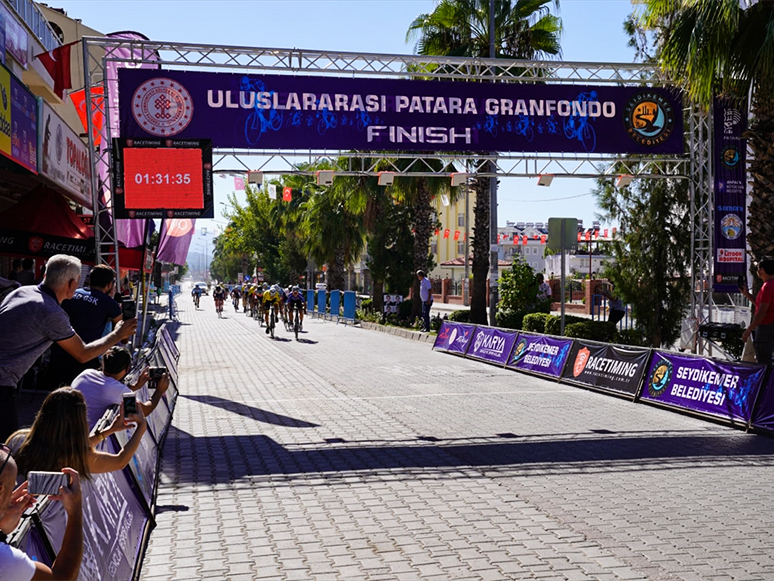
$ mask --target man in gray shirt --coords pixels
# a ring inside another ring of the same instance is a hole
[[[81,263],[77,258],[66,255],[55,255],[49,259],[44,280],[40,285],[22,287],[10,293],[0,305],[0,443],[19,427],[15,401],[17,384],[38,358],[54,341],[79,362],[85,362],[101,355],[110,347],[134,335],[137,325],[136,320],[120,321],[112,333],[86,345],[73,329],[67,315],[60,305],[63,300],[72,298],[80,277]]]

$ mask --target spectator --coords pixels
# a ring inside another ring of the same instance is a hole
[[[430,331],[430,311],[433,303],[432,286],[431,282],[426,277],[424,271],[418,270],[416,274],[420,284],[420,298],[422,302],[422,307],[423,331],[428,332]]]
[[[23,512],[34,503],[34,498],[28,494],[26,482],[14,489],[14,484],[17,477],[17,466],[8,449],[4,447],[0,449],[0,518],[0,531],[2,538],[0,544],[0,581],[28,581],[32,579],[76,579],[79,573],[83,554],[83,522],[82,501],[79,474],[70,468],[62,468],[62,472],[69,476],[69,486],[60,488],[59,494],[50,498],[61,501],[67,516],[67,522],[59,552],[51,568],[44,564],[31,559],[21,551],[4,543],[5,537],[17,527]]]
[[[535,277],[538,286],[536,296],[536,311],[541,312],[550,313],[552,292],[549,284],[545,282],[543,273],[537,273]]]
[[[623,319],[626,314],[626,308],[621,299],[614,294],[610,288],[604,287],[600,287],[599,292],[600,294],[608,299],[608,322],[612,323],[616,325]]]
[[[32,366],[36,360],[54,341],[80,362],[86,362],[102,354],[110,347],[134,334],[137,326],[136,320],[120,321],[113,332],[96,341],[86,344],[73,329],[65,312],[60,305],[63,300],[71,298],[75,292],[80,274],[81,262],[76,258],[65,255],[55,255],[49,259],[47,272],[43,284],[18,288],[9,294],[0,306],[0,442],[19,427],[15,401],[17,385],[22,377]]]
[[[64,466],[74,466],[83,478],[90,479],[92,474],[110,472],[123,469],[130,461],[139,446],[142,437],[146,429],[146,421],[141,411],[124,419],[122,407],[112,424],[102,432],[89,436],[86,403],[82,393],[66,386],[51,392],[46,398],[36,416],[31,428],[16,431],[7,441],[12,450],[19,450],[15,454],[19,471],[25,478],[29,471],[59,471]],[[131,422],[136,423],[135,432],[119,453],[113,454],[96,450],[95,446],[111,434],[126,429]]]
[[[29,286],[34,285],[36,281],[35,276],[33,269],[34,261],[29,258],[23,259],[21,264],[22,268],[17,274],[16,280],[23,286]]]
[[[745,284],[739,287],[742,294],[755,303],[755,313],[750,324],[741,337],[745,343],[752,334],[754,348],[757,362],[766,365],[771,364],[772,355],[774,351],[774,309],[772,305],[774,298],[774,257],[763,257],[757,267],[757,274],[763,281],[763,285],[754,299]]]
[[[0,277],[0,303],[1,305],[5,296],[20,286],[21,286],[17,281]]]
[[[114,328],[122,318],[122,308],[111,296],[115,288],[115,271],[107,265],[96,265],[89,274],[90,288],[78,288],[72,298],[62,301],[61,306],[68,316],[73,329],[81,338],[87,344],[100,339],[105,333],[106,325],[111,323]],[[69,385],[84,369],[99,369],[101,363],[97,357],[83,363],[72,356],[55,343],[51,348],[50,361],[44,384],[48,389],[54,389],[63,385]]]
[[[87,406],[88,422],[89,428],[93,428],[111,405],[121,405],[123,394],[130,390],[135,392],[142,388],[149,380],[149,372],[147,368],[142,372],[134,385],[127,386],[122,382],[130,370],[132,363],[131,353],[125,348],[116,346],[109,349],[103,357],[102,370],[89,369],[84,371],[76,377],[72,384],[73,389],[80,391],[84,396]],[[155,384],[155,390],[150,400],[137,402],[145,418],[155,410],[169,386],[169,376],[165,373]]]
[[[11,270],[7,278],[13,281],[18,281],[18,276],[22,269],[22,260],[18,258],[12,260]]]

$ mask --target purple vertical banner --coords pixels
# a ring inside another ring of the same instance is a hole
[[[713,287],[714,292],[738,292],[737,278],[746,274],[746,140],[741,136],[747,127],[747,113],[744,107],[716,97],[713,107],[714,121],[713,125],[714,208],[714,233],[715,247]]]
[[[573,344],[573,339],[561,339],[539,335],[519,334],[507,367],[558,378],[560,377]]]
[[[159,249],[156,258],[159,261],[180,265],[185,265],[188,252],[195,228],[195,220],[191,219],[177,218],[172,219],[165,219],[162,224],[159,243]]]
[[[465,354],[476,327],[473,325],[444,321],[439,331],[438,335],[434,344],[433,349],[464,355]]]
[[[774,431],[774,373],[770,373],[767,381],[764,387],[753,416],[752,423],[753,427],[760,428],[770,431]]]
[[[517,332],[504,332],[495,328],[487,327],[477,327],[475,331],[469,348],[466,356],[502,365],[508,364],[508,358],[512,350],[518,334]]]
[[[766,367],[761,365],[737,363],[664,352],[654,352],[641,396],[642,400],[656,402],[737,422],[748,422],[751,417],[756,396],[761,385]]]

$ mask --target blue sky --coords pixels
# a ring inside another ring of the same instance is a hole
[[[431,0],[48,0],[49,7],[64,8],[70,18],[80,18],[84,24],[104,33],[121,30],[136,30],[153,39],[208,44],[287,48],[302,48],[376,53],[411,54],[414,45],[406,42],[406,30],[416,15],[432,11],[436,3]],[[632,11],[631,0],[561,0],[559,13],[564,23],[562,42],[564,60],[580,62],[631,62],[634,57],[622,28],[623,21]],[[587,194],[595,183],[581,179],[556,179],[550,188],[536,186],[536,179],[504,178],[499,187],[498,221],[501,226],[507,221],[544,221],[553,216],[578,217],[588,226],[597,212],[593,196]],[[216,204],[219,212],[233,188],[232,180],[215,179]]]

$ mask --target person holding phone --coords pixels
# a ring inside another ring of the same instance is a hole
[[[34,498],[28,491],[28,482],[23,482],[19,487],[14,487],[18,472],[16,463],[7,447],[0,445],[0,581],[28,581],[34,579],[74,579],[78,576],[83,554],[83,517],[80,481],[78,472],[68,467],[62,468],[61,472],[67,475],[69,482],[67,487],[60,488],[59,494],[49,497],[61,502],[67,515],[67,522],[60,549],[51,567],[31,559],[21,551],[5,543],[5,537],[16,528],[24,511],[35,503]]]
[[[49,259],[44,280],[40,285],[20,287],[8,295],[0,305],[0,442],[18,428],[18,415],[16,409],[16,398],[17,386],[22,377],[52,344],[56,343],[82,364],[103,354],[112,346],[134,335],[137,327],[136,320],[118,322],[114,330],[105,337],[86,343],[73,328],[67,314],[61,307],[61,302],[72,297],[77,289],[81,273],[81,261],[75,257],[59,254]]]
[[[131,460],[146,430],[146,421],[139,406],[135,413],[124,416],[123,406],[111,425],[102,432],[89,436],[89,431],[85,399],[79,391],[66,387],[55,390],[47,396],[37,414],[31,428],[17,431],[7,442],[12,449],[19,451],[14,453],[20,474],[25,477],[29,471],[57,472],[66,466],[72,467],[84,478],[90,480],[92,474],[110,472],[123,469]],[[116,455],[95,449],[97,445],[111,434],[128,428],[134,423],[137,427],[127,443]]]
[[[774,351],[774,279],[774,257],[763,257],[757,265],[757,274],[763,281],[763,285],[754,299],[747,286],[746,281],[740,281],[739,291],[755,304],[755,311],[752,321],[742,335],[742,341],[746,342],[752,334],[754,348],[757,362],[766,365],[770,365]]]

